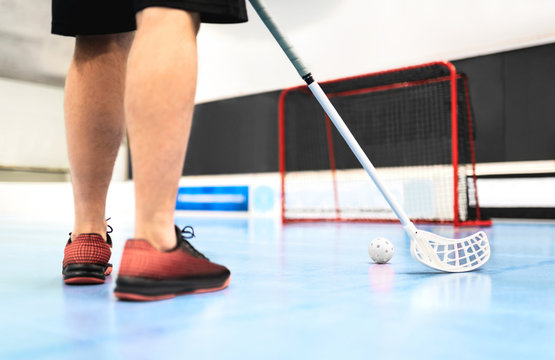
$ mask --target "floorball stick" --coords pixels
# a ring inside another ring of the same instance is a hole
[[[417,229],[380,179],[375,168],[319,85],[314,79],[312,75],[305,67],[288,42],[281,33],[260,0],[249,0],[259,16],[287,56],[290,61],[307,85],[365,170],[378,188],[411,239],[411,255],[423,264],[435,269],[447,272],[461,272],[473,270],[478,268],[488,261],[490,254],[490,246],[486,234],[482,231],[461,239],[450,239],[428,232]]]

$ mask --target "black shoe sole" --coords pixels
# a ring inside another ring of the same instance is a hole
[[[172,298],[178,295],[208,292],[221,290],[228,286],[230,279],[230,274],[226,273],[219,276],[201,277],[182,279],[175,279],[161,280],[133,277],[119,276],[116,282],[116,286],[114,293],[117,298],[122,300],[143,301],[148,301],[168,299]]]
[[[106,265],[90,264],[70,264],[63,268],[63,276],[65,284],[74,284],[78,285],[83,284],[102,284],[105,282],[107,269],[111,267],[111,264]]]

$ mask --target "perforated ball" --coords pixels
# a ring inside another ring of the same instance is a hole
[[[379,237],[372,240],[368,248],[368,252],[371,258],[374,262],[378,264],[382,264],[386,263],[391,260],[394,254],[394,248],[391,242],[387,238]]]

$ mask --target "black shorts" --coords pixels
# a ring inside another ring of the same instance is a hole
[[[147,7],[156,6],[174,8],[199,13],[202,22],[211,23],[238,23],[247,21],[247,14],[245,0],[52,0],[52,33],[66,36],[112,34],[136,30],[135,13]]]

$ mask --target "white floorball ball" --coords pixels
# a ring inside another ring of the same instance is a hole
[[[383,264],[388,262],[393,257],[394,253],[394,248],[391,242],[387,238],[379,237],[372,240],[368,248],[368,252],[371,258],[375,263],[379,264]]]

